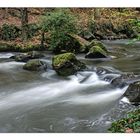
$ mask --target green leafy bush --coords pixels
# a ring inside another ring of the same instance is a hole
[[[140,40],[140,20],[136,19],[130,19],[129,22],[132,26],[134,28],[132,29],[138,32],[136,39],[139,40]]]
[[[127,117],[112,123],[111,128],[109,128],[109,131],[114,133],[118,132],[123,133],[129,132],[140,133],[140,109],[137,110],[133,112],[128,113],[127,116]]]
[[[42,26],[43,30],[49,32],[50,36],[49,45],[50,49],[51,49],[55,52],[59,53],[62,50],[68,50],[66,49],[73,47],[71,46],[71,42],[72,42],[70,37],[69,34],[74,33],[76,33],[76,18],[71,14],[69,10],[65,9],[60,9],[62,10],[57,9],[56,11],[50,12],[45,15],[43,19]],[[72,50],[71,48],[70,50]]]
[[[1,28],[0,38],[3,40],[10,41],[8,40],[13,40],[20,36],[21,32],[21,31],[18,27],[13,25],[3,24],[3,26]]]
[[[30,24],[28,24],[28,28],[29,32],[28,31],[29,35],[28,33],[28,38],[32,38],[33,36],[37,35],[37,34],[41,28],[40,27],[40,26],[34,23]]]

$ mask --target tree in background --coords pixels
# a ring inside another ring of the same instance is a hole
[[[94,20],[96,20],[100,18],[100,8],[95,8],[94,11]]]
[[[71,48],[72,47],[70,41],[71,43],[70,39],[69,34],[77,32],[76,31],[76,27],[75,18],[70,12],[68,9],[56,9],[55,11],[51,12],[49,12],[44,16],[42,24],[42,29],[44,32],[48,32],[50,36],[49,46],[54,52],[59,53],[59,51],[63,50],[67,50]],[[42,34],[43,39],[44,39],[44,34]],[[43,42],[43,40],[41,41]]]
[[[22,35],[22,41],[25,43],[27,41],[28,37],[28,9],[26,8],[21,8],[21,21]]]
[[[8,18],[8,8],[2,8],[3,12],[2,17],[4,19]]]
[[[92,21],[96,21],[97,20],[101,17],[101,13],[100,12],[101,8],[93,8],[92,10],[91,8],[92,13],[91,17],[92,15],[91,19]]]

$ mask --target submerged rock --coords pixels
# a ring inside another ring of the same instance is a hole
[[[39,60],[40,59],[32,59],[34,60],[29,60],[23,67],[23,69],[31,71],[37,71],[46,70],[47,68],[46,62],[45,64],[44,62]]]
[[[109,74],[120,74],[120,71],[117,70],[111,67],[103,67],[101,66],[96,68],[96,72],[100,77],[100,75]]]
[[[93,46],[86,55],[85,58],[107,58],[107,52],[100,47],[98,46]]]
[[[82,70],[86,68],[86,65],[78,60],[76,58],[75,54],[71,53],[63,53],[65,54],[60,54],[53,57],[52,62],[53,69],[57,72],[58,75],[64,76],[68,76],[74,74],[78,71]]]
[[[15,61],[22,62],[26,62],[31,59],[37,59],[43,57],[44,55],[36,51],[32,51],[30,52],[29,52],[25,54],[20,54],[16,55],[13,57],[11,57],[15,59]]]

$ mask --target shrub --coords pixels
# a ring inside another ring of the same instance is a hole
[[[1,31],[0,38],[7,41],[16,39],[16,38],[20,36],[21,32],[21,31],[18,27],[13,25],[3,24],[1,28]]]
[[[52,12],[47,13],[44,17],[43,20],[42,25],[42,29],[45,31],[49,32],[50,34],[49,46],[53,51],[58,53],[62,50],[67,50],[67,48],[73,46],[70,46],[71,42],[71,37],[70,39],[69,34],[74,33],[76,33],[76,18],[71,14],[69,10],[65,9],[61,9],[60,11],[59,9]],[[71,48],[70,50],[72,50]]]
[[[135,42],[140,40],[140,20],[135,19],[131,19],[127,22],[130,24],[131,24],[132,28],[136,33],[137,31],[137,33],[134,39],[131,40],[127,43],[130,45],[134,44]]]

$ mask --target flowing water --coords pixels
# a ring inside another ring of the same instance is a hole
[[[46,58],[42,59],[48,63],[49,69],[45,72],[30,72],[22,69],[24,63],[17,62],[8,58],[14,54],[12,53],[0,53],[0,132],[93,132],[109,132],[106,130],[110,127],[110,123],[127,115],[125,113],[139,107],[132,106],[127,99],[123,97],[124,92],[127,90],[128,86],[121,88],[115,87],[110,84],[111,80],[121,75],[122,72],[133,72],[139,75],[140,63],[140,59],[139,52],[140,50],[139,43],[134,45],[126,45],[127,41],[126,40],[122,41],[104,41],[107,47],[113,54],[112,59],[97,59],[99,60],[84,59],[83,55],[76,56],[82,61],[86,63],[90,70],[79,72],[74,75],[64,78],[57,75],[51,68],[51,61],[52,55],[46,53]],[[104,71],[100,73],[97,73],[97,68],[102,66],[111,71],[111,73],[107,73]]]

